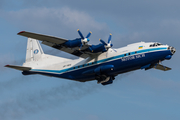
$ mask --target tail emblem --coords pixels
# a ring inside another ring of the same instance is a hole
[[[34,54],[38,54],[39,50],[37,48],[35,51],[34,49]]]

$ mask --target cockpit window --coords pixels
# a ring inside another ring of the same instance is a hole
[[[157,43],[157,46],[161,46],[162,44],[161,43]]]
[[[155,44],[151,44],[150,47],[154,47],[164,45],[160,43],[153,43]]]

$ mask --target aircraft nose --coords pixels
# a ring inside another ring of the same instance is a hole
[[[170,46],[169,45],[168,50],[170,50],[173,55],[176,51],[176,49],[174,47]]]

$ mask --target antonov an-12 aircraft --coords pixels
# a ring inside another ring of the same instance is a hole
[[[161,61],[166,60],[170,60],[172,56],[176,51],[174,47],[173,47],[156,42],[140,42],[128,45],[124,47],[116,49],[112,49],[111,34],[110,35],[108,41],[106,42],[101,39],[100,40],[101,43],[97,45],[92,45],[88,44],[91,33],[90,31],[85,38],[82,34],[78,28],[78,32],[80,37],[73,40],[69,40],[61,38],[55,37],[39,34],[23,31],[18,33],[18,35],[28,37],[26,56],[26,61],[22,66],[10,65],[4,66],[22,71],[22,74],[25,75],[42,74],[40,75],[50,76],[67,79],[83,82],[95,80],[103,85],[107,85],[113,83],[113,81],[117,75],[139,69],[143,69],[148,70],[152,68],[158,69],[164,71],[171,70],[171,68],[161,65]],[[42,41],[42,44],[44,44],[57,49],[79,57],[80,58],[75,60],[44,54],[44,53],[38,40]]]

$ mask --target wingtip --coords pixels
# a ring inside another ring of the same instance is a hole
[[[99,42],[101,39],[100,37]]]
[[[3,67],[8,67],[10,65],[6,65]]]
[[[92,34],[91,30],[90,33]]]
[[[26,31],[22,31],[17,34],[25,33],[24,32]]]
[[[79,29],[76,30],[79,31]]]
[[[111,32],[110,35],[112,35]]]

